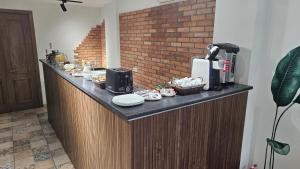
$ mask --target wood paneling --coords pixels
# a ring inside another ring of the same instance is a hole
[[[247,93],[243,93],[235,96],[227,97],[214,103],[214,108],[211,112],[211,124],[209,128],[208,149],[208,168],[211,169],[239,169],[241,151],[244,126],[244,122],[246,109],[247,97]]]
[[[246,104],[247,97],[247,93],[240,94],[196,105],[183,108],[132,122],[133,126],[133,169],[221,169],[235,169],[239,168],[240,156],[242,142]]]
[[[67,153],[70,157],[76,169],[131,169],[131,128],[130,124],[105,108],[85,94],[57,75],[51,69],[44,67],[48,106],[49,118],[50,123],[52,124]]]
[[[238,169],[239,165],[243,134],[244,122],[247,97],[247,92],[241,93],[207,102],[193,105],[137,120],[129,122],[121,118],[107,109],[58,75],[49,66],[44,66],[45,77],[48,107],[49,120],[71,159],[76,169]]]
[[[31,11],[23,11],[0,9],[0,61],[1,59],[0,68],[0,80],[4,85],[2,87],[7,92],[3,93],[6,99],[6,103],[1,106],[4,107],[0,113],[1,113],[38,107],[42,107],[42,100],[37,57],[37,51],[35,42],[35,38],[33,20]]]
[[[5,77],[4,79],[2,75],[2,78],[0,73],[0,113],[3,112],[8,112],[10,109],[9,105],[7,101],[7,88],[5,80]]]

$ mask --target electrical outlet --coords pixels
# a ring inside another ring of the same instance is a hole
[[[132,71],[134,72],[138,72],[138,68],[137,67],[133,67]]]

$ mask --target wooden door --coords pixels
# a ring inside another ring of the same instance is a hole
[[[38,67],[38,60],[36,50],[35,40],[32,16],[32,13],[28,11],[0,10],[0,45],[1,43],[0,53],[1,67],[3,67],[0,71],[0,81],[3,83],[2,88],[6,92],[2,92],[5,101],[2,104],[2,108],[1,112],[13,111],[27,109],[42,106],[42,102],[41,91]],[[0,102],[1,104],[1,97]]]
[[[5,65],[6,66],[5,62],[6,62],[4,57],[3,50],[3,46],[4,45],[0,44],[0,112],[8,112],[10,110],[7,96],[8,96],[7,90],[6,69]],[[2,30],[3,27],[0,25],[0,32],[4,32]],[[2,34],[0,34],[0,38],[2,39]]]

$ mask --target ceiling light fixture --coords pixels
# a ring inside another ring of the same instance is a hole
[[[72,3],[84,3],[82,1],[72,0],[58,0],[56,1],[61,1],[62,3],[60,5],[63,11],[66,12],[67,12],[67,8],[65,7],[65,3],[71,2]]]
[[[67,10],[64,3],[60,4],[61,7],[63,11],[63,12],[67,12]]]

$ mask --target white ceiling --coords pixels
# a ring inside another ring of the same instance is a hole
[[[106,4],[112,1],[113,0],[80,0],[78,1],[83,1],[83,3],[82,4],[74,3],[70,3],[70,2],[65,5],[78,5],[92,7],[101,7],[105,4]],[[40,2],[41,2],[41,1],[49,3],[54,3],[59,4],[60,2],[56,0],[34,0]]]

